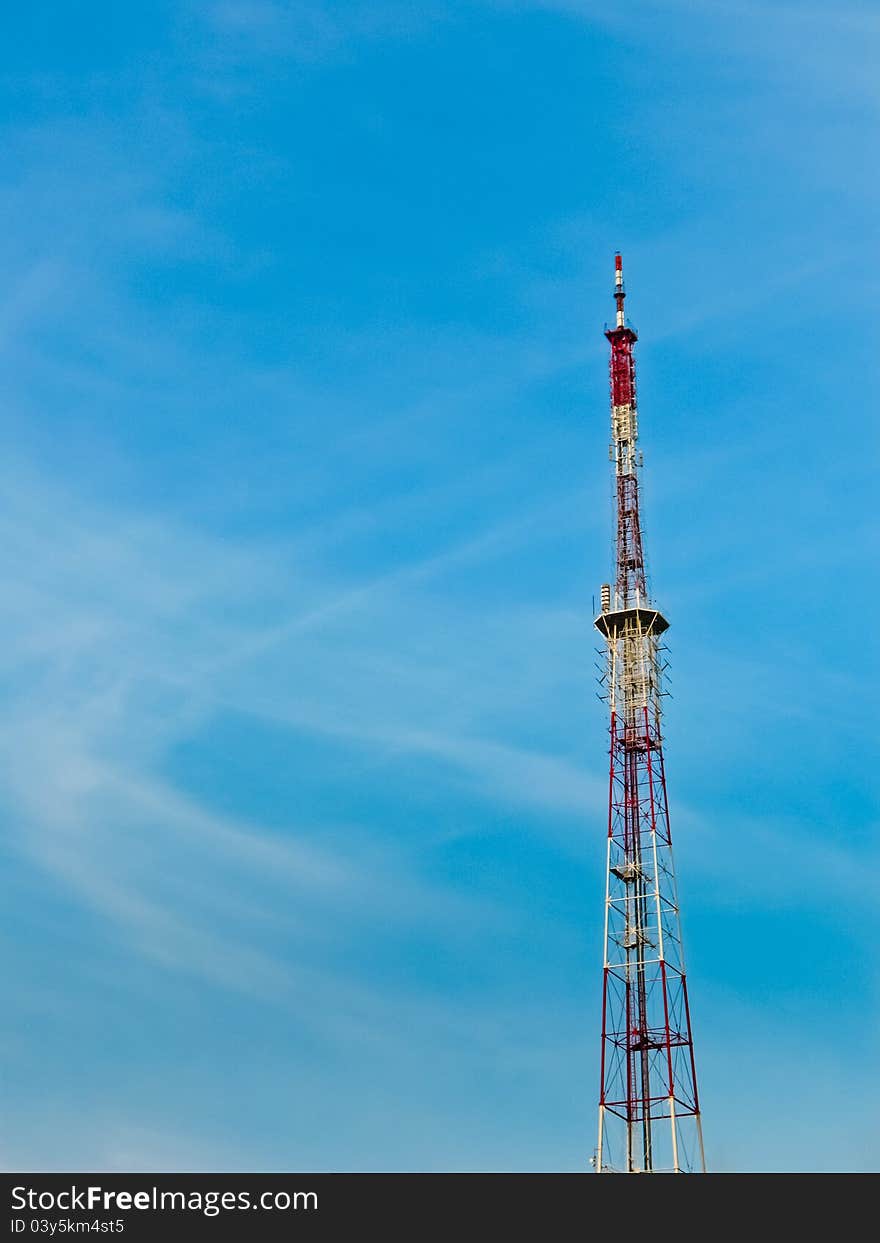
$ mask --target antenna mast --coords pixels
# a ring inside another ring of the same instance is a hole
[[[602,610],[594,624],[606,639],[608,700],[610,709],[610,769],[598,1148],[594,1164],[597,1172],[705,1172],[705,1163],[690,1018],[671,843],[661,731],[662,665],[660,640],[669,623],[650,601],[646,583],[639,503],[638,429],[633,348],[638,334],[624,319],[625,292],[621,254],[615,256],[616,325],[605,333],[610,344],[611,454],[615,469],[617,522],[615,583],[602,586]]]

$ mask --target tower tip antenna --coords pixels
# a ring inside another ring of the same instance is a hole
[[[617,328],[621,328],[625,326],[624,308],[625,290],[623,281],[622,262],[622,257],[620,252],[615,252],[615,287],[614,294],[616,302],[616,324]]]

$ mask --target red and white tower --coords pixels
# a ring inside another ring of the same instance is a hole
[[[648,594],[640,523],[638,431],[633,347],[638,335],[625,319],[622,260],[616,255],[616,325],[605,332],[610,344],[612,458],[615,466],[617,526],[615,583],[602,586],[601,612],[594,622],[607,644],[606,690],[610,709],[610,776],[598,1146],[594,1165],[599,1172],[703,1172],[705,1167],[690,1017],[673,862],[661,730],[662,671],[659,639],[669,625]]]

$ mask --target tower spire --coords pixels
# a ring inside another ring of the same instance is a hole
[[[615,295],[617,311],[617,327],[620,328],[624,327],[624,302],[626,295],[623,279],[622,262],[622,257],[620,253],[615,254]]]
[[[599,1172],[699,1172],[705,1169],[691,1026],[672,853],[661,729],[662,669],[661,638],[669,623],[648,598],[639,505],[638,427],[633,349],[638,333],[625,321],[622,258],[615,255],[616,326],[605,333],[610,345],[611,454],[615,470],[617,527],[615,584],[602,586],[602,610],[594,623],[607,642],[606,682],[610,712],[610,767],[599,1121],[596,1167]]]
[[[611,348],[610,370],[612,455],[615,465],[617,500],[617,558],[615,592],[615,605],[622,608],[646,602],[647,594],[638,500],[638,472],[641,460],[637,450],[638,430],[635,366],[633,347],[638,338],[636,331],[625,322],[624,307],[625,294],[621,255],[615,255],[615,273],[616,327],[605,332]]]

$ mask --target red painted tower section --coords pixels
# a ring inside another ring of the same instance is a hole
[[[595,621],[607,644],[606,684],[610,709],[609,809],[598,1146],[594,1165],[599,1172],[702,1172],[705,1166],[691,1024],[673,862],[661,728],[662,679],[661,638],[669,624],[648,596],[639,507],[638,427],[633,349],[638,334],[625,320],[622,260],[615,256],[616,325],[605,332],[610,345],[612,458],[615,464],[617,525],[615,582],[602,588],[602,611]]]

